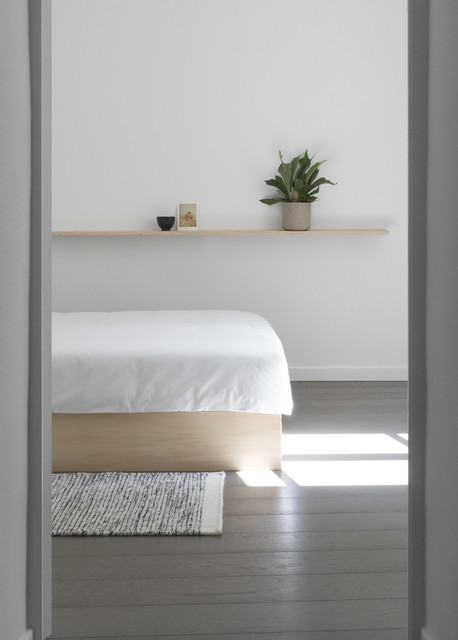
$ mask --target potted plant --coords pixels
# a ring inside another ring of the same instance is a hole
[[[316,201],[320,186],[324,184],[336,184],[325,178],[318,178],[319,168],[323,161],[312,164],[313,155],[310,159],[307,149],[302,156],[298,156],[288,163],[283,162],[283,157],[281,151],[279,154],[281,162],[278,168],[278,174],[273,179],[265,180],[266,184],[276,188],[279,195],[276,197],[260,199],[264,203],[270,205],[282,202],[282,225],[285,230],[309,230],[311,222],[311,203]]]

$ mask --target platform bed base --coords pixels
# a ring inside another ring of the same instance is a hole
[[[169,413],[149,413],[53,414],[53,472],[86,471],[90,472],[117,471],[201,471],[256,469],[281,469],[281,415],[231,412],[173,412]]]

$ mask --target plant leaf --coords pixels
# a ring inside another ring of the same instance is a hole
[[[304,182],[309,183],[313,182],[314,178],[315,179],[318,174],[320,165],[324,163],[326,161],[323,161],[316,163],[310,167],[305,175],[304,180]]]
[[[311,160],[311,159],[308,155],[308,150],[306,150],[300,160],[300,164],[301,168],[306,165],[310,164]]]
[[[297,175],[298,178],[302,178],[309,167],[311,163],[311,157],[310,159],[308,155],[308,151],[307,149],[304,155],[300,160],[299,162],[300,168]],[[312,158],[314,157],[313,155]]]
[[[280,176],[276,176],[274,179],[266,180],[264,181],[267,185],[275,187],[281,194],[287,197],[288,193],[284,184],[283,181]]]
[[[317,180],[310,185],[310,189],[313,189],[320,186],[324,184],[329,184],[334,185],[337,183],[334,183],[329,180],[324,178],[321,178]]]
[[[281,163],[278,168],[279,173],[282,178],[288,193],[291,189],[291,176],[292,178],[291,169],[291,163],[284,163],[281,159]],[[282,159],[282,156],[280,152],[280,158]]]
[[[275,204],[286,200],[278,198],[267,198],[265,199],[261,199],[260,202],[270,205]]]
[[[291,161],[291,187],[294,187],[294,182],[296,174],[298,169],[301,156],[300,155],[296,157]]]
[[[319,172],[319,169],[315,169],[311,175],[309,177],[307,181],[304,177],[304,179],[306,186],[307,191],[309,191],[312,187],[313,183],[317,177]]]

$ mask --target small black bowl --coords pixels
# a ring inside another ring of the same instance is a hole
[[[160,229],[164,231],[168,231],[171,230],[175,222],[175,216],[160,216],[158,217],[157,218],[157,223]]]

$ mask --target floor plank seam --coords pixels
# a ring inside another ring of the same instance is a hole
[[[293,550],[287,549],[277,549],[273,551],[224,551],[220,552],[216,551],[212,551],[211,556],[230,555],[252,555],[256,553],[264,555],[270,555],[292,553],[308,553],[313,554],[331,552],[351,552],[366,551],[368,552],[406,550],[407,544],[403,545],[386,547],[349,547],[338,548],[334,547],[327,549],[320,548],[316,549]],[[158,553],[142,554],[137,555],[131,554],[121,554],[85,555],[84,557],[96,559],[121,558],[139,558],[171,556],[176,557],[184,556],[185,557],[207,555],[208,551],[200,553],[191,553],[187,552],[179,553],[172,552],[164,553],[158,551]],[[80,559],[81,555],[66,555],[60,556],[54,555],[53,559]]]
[[[369,575],[375,577],[386,575],[396,576],[400,577],[408,574],[408,570],[400,571],[388,571],[383,572],[381,571],[370,572],[372,571],[353,571],[350,573],[345,572],[313,573],[297,573],[293,574],[295,578],[307,577],[312,576],[319,577],[342,576],[347,578],[352,576]],[[223,580],[227,579],[256,578],[270,578],[287,577],[292,575],[288,573],[282,574],[251,574],[247,575],[233,575],[235,574],[212,576],[213,579],[219,579]],[[54,578],[55,583],[62,585],[68,583],[78,583],[95,582],[100,583],[104,582],[109,583],[114,580],[111,578],[78,578],[74,579],[70,578]],[[168,581],[179,581],[186,579],[205,580],[209,576],[186,576],[176,577],[172,577],[160,578],[161,583]],[[150,578],[125,578],[126,582],[148,583],[150,581],[159,580],[159,578],[152,577]],[[376,597],[368,597],[369,600],[380,599]],[[290,601],[303,601],[301,600],[285,600],[285,602]],[[345,599],[362,599],[356,597]]]
[[[133,557],[137,558],[174,557],[198,557],[210,554],[213,556],[231,556],[236,555],[245,556],[255,554],[271,555],[291,553],[309,553],[311,554],[331,552],[340,553],[353,552],[403,551],[408,549],[408,542],[404,541],[387,546],[352,546],[306,547],[300,547],[292,549],[291,547],[277,547],[273,549],[253,550],[254,549],[242,550],[225,550],[221,551],[215,550],[189,551],[189,549],[182,552],[174,551],[176,550],[166,551],[158,550],[154,552],[148,551],[148,553],[129,554],[117,553],[103,554],[97,553],[84,555],[85,558],[100,559],[116,559]],[[81,558],[81,555],[65,554],[61,555],[55,553],[52,560],[61,561]],[[403,530],[395,530],[399,532]]]
[[[281,633],[288,634],[334,633],[342,632],[357,633],[390,632],[399,631],[407,631],[406,626],[375,628],[357,628],[351,627],[339,629],[338,631],[334,628],[325,629],[300,631],[283,632]],[[141,638],[141,640],[160,640],[170,638],[185,638],[187,637],[195,639],[214,638],[221,634],[217,633],[205,634],[200,633],[197,637],[195,633],[182,633],[178,634],[174,633],[165,635],[129,635],[128,640],[135,638]],[[111,640],[115,638],[118,640],[126,640],[126,635],[116,636],[90,636],[86,635],[82,638],[81,636],[69,636],[67,635],[63,637],[50,636],[48,640]],[[281,636],[276,632],[245,632],[241,633],[232,631],[224,634],[233,637],[242,636],[240,637],[252,636],[255,640],[258,638],[261,640],[267,636],[278,638]],[[338,640],[337,636],[333,637]]]
[[[256,578],[279,577],[284,577],[292,575],[297,576],[322,576],[320,575],[333,576],[346,575],[344,571],[324,573],[318,572],[313,572],[297,574],[286,571],[285,573],[265,574],[261,573],[237,574],[218,574],[217,576],[199,575],[192,574],[178,575],[171,577],[161,577],[161,580],[174,579],[180,580],[183,579],[194,579],[196,580],[210,578],[238,578],[251,577]],[[350,572],[353,575],[368,575],[401,573],[407,573],[407,570],[395,572],[389,569],[387,571],[379,572],[381,571],[373,572],[367,570],[355,571]],[[91,582],[108,581],[111,579],[105,578],[87,578],[78,580],[66,579],[62,579],[54,577],[55,581],[60,583],[69,582],[76,582],[81,580],[81,582]],[[135,578],[119,578],[123,580],[135,580]],[[143,578],[138,580],[152,580],[156,578]]]
[[[252,600],[254,601],[240,600],[242,601],[220,602],[214,602],[198,601],[191,603],[182,603],[178,602],[174,603],[146,604],[126,605],[126,608],[133,609],[142,609],[146,608],[153,609],[161,609],[168,608],[201,606],[210,607],[233,607],[237,605],[278,605],[279,600]],[[283,605],[290,603],[311,604],[319,603],[344,602],[358,601],[362,602],[377,601],[383,600],[385,602],[393,601],[394,602],[400,602],[407,601],[407,598],[380,598],[375,597],[362,599],[361,598],[329,599],[289,599],[279,602]],[[86,605],[82,606],[53,606],[54,610],[66,609],[64,610],[79,609],[122,609],[123,605]]]

